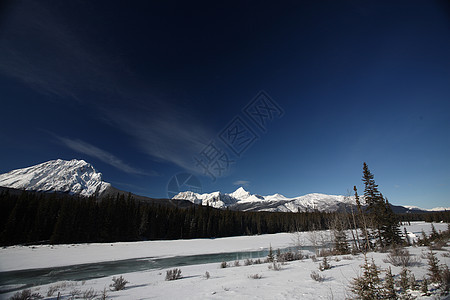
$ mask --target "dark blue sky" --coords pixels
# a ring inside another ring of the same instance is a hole
[[[0,84],[1,96],[0,141],[0,173],[58,158],[87,160],[103,173],[105,180],[122,189],[153,197],[167,197],[167,184],[174,175],[184,172],[192,173],[200,180],[203,192],[217,191],[230,192],[242,185],[253,193],[266,195],[278,192],[288,196],[297,196],[314,192],[345,195],[355,184],[362,190],[362,163],[367,162],[382,192],[392,203],[425,207],[450,206],[450,23],[449,7],[446,1],[332,1],[213,2],[139,1],[134,3],[118,1],[12,1],[0,13]]]

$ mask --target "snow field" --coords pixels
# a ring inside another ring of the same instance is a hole
[[[279,271],[270,270],[267,263],[247,266],[241,260],[239,267],[220,268],[220,263],[205,264],[179,267],[182,271],[183,279],[172,281],[165,281],[166,270],[155,270],[114,275],[117,277],[121,275],[129,282],[124,291],[108,291],[108,296],[117,299],[174,299],[179,298],[194,299],[344,299],[351,296],[348,285],[351,280],[362,273],[360,267],[364,261],[363,256],[340,255],[330,257],[331,269],[319,272],[320,257],[315,263],[311,258],[285,263]],[[292,234],[277,234],[252,237],[239,237],[210,240],[170,241],[160,244],[155,242],[126,243],[85,245],[74,246],[68,245],[51,246],[29,247],[11,247],[0,249],[2,267],[8,262],[4,259],[23,259],[36,265],[39,258],[53,256],[55,265],[60,265],[67,259],[67,265],[78,261],[98,259],[109,247],[121,249],[128,252],[137,249],[132,255],[141,255],[145,251],[140,247],[151,248],[153,252],[161,251],[159,257],[192,253],[199,254],[219,252],[228,252],[218,246],[229,245],[227,249],[256,250],[264,243],[264,248],[271,244],[274,250],[292,245],[293,241]],[[47,299],[55,299],[59,290],[66,300],[75,289],[82,293],[90,289],[97,291],[98,295],[112,283],[112,276],[81,282],[53,283],[32,288],[33,292],[37,291],[45,297],[50,287],[58,284],[64,286]],[[427,260],[424,254],[430,251],[425,247],[408,247],[409,251],[418,262],[409,268],[417,280],[421,280],[427,272]],[[369,262],[372,257],[382,270],[381,276],[384,277],[386,269],[390,266],[396,278],[402,269],[382,261],[387,258],[387,253],[368,253]],[[410,232],[418,236],[423,228],[429,234],[432,225],[421,222],[415,222],[405,228]],[[443,250],[436,250],[435,253],[441,264],[449,265],[450,261],[448,255],[450,247]],[[323,282],[316,282],[310,277],[311,271],[316,271],[326,278]],[[130,253],[116,252],[110,253],[109,258],[124,259]],[[79,259],[65,257],[63,253],[79,250]],[[437,230],[447,230],[447,224],[434,224]],[[300,233],[304,241],[308,242],[308,233]],[[425,297],[418,295],[420,299],[437,299],[437,296]],[[2,299],[8,299],[13,293],[0,295]],[[261,275],[262,279],[253,279],[249,277],[256,274]],[[16,268],[20,266],[26,268],[25,264],[16,262]],[[204,278],[207,270],[210,274],[210,279]],[[15,267],[11,262],[9,268]],[[83,258],[86,254],[92,256]]]

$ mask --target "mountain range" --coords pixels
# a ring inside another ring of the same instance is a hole
[[[264,196],[253,194],[240,187],[232,193],[215,192],[202,194],[189,191],[180,192],[171,199],[156,199],[132,194],[133,197],[141,201],[151,202],[168,205],[174,205],[185,207],[193,204],[209,206],[220,209],[227,208],[235,210],[250,211],[293,212],[315,210],[328,212],[348,210],[355,205],[354,196],[330,195],[315,193],[289,198],[279,194]],[[103,197],[107,195],[127,194],[129,193],[115,188],[110,183],[102,181],[102,173],[98,172],[91,164],[83,160],[73,159],[69,161],[57,159],[26,168],[18,169],[0,175],[0,187],[46,193],[50,192],[65,193],[73,195]],[[413,206],[393,206],[393,210],[398,213],[435,211],[444,210],[449,208],[423,209]]]
[[[173,199],[181,199],[188,200],[196,204],[207,205],[217,208],[225,208],[244,211],[260,211],[283,212],[301,212],[318,210],[323,212],[348,211],[356,208],[355,196],[330,195],[318,193],[313,193],[297,197],[289,198],[277,193],[272,195],[264,196],[252,194],[240,186],[237,190],[231,193],[224,193],[218,192],[200,194],[189,191],[181,192],[173,197]],[[448,208],[442,208],[424,209],[414,206],[399,206],[390,204],[395,213],[422,213],[432,211],[439,211],[448,210]],[[364,206],[364,196],[360,196],[361,202]]]

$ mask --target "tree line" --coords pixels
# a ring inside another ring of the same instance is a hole
[[[59,194],[47,195],[24,191],[19,195],[6,192],[0,192],[0,245],[7,245],[45,242],[54,244],[63,243],[106,242],[173,239],[207,238],[300,231],[327,229],[329,224],[329,220],[333,214],[318,211],[297,213],[269,212],[247,212],[228,210],[221,210],[206,206],[194,205],[188,208],[182,208],[166,205],[146,203],[135,199],[130,195],[107,196],[100,199],[93,197],[88,198]]]

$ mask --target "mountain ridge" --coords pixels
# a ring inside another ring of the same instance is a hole
[[[56,159],[28,167],[14,170],[0,175],[0,186],[17,189],[24,189],[28,191],[49,192],[59,192],[83,196],[102,195],[112,185],[102,180],[102,173],[98,172],[91,164],[83,160],[73,159],[69,161],[68,160]]]
[[[263,196],[249,193],[242,187],[230,193],[223,193],[219,191],[200,194],[189,191],[181,192],[171,199],[179,199],[188,200],[196,204],[207,205],[217,208],[226,208],[245,211],[260,211],[283,212],[297,212],[312,211],[316,210],[328,212],[339,211],[347,211],[352,208],[356,209],[355,196],[332,195],[317,193],[312,193],[300,196],[290,198],[278,193],[271,195]],[[412,212],[428,212],[448,210],[450,209],[442,207],[430,209],[425,209],[414,206],[406,206],[392,205],[395,212],[403,213]],[[361,199],[364,204],[364,196],[360,196]]]

